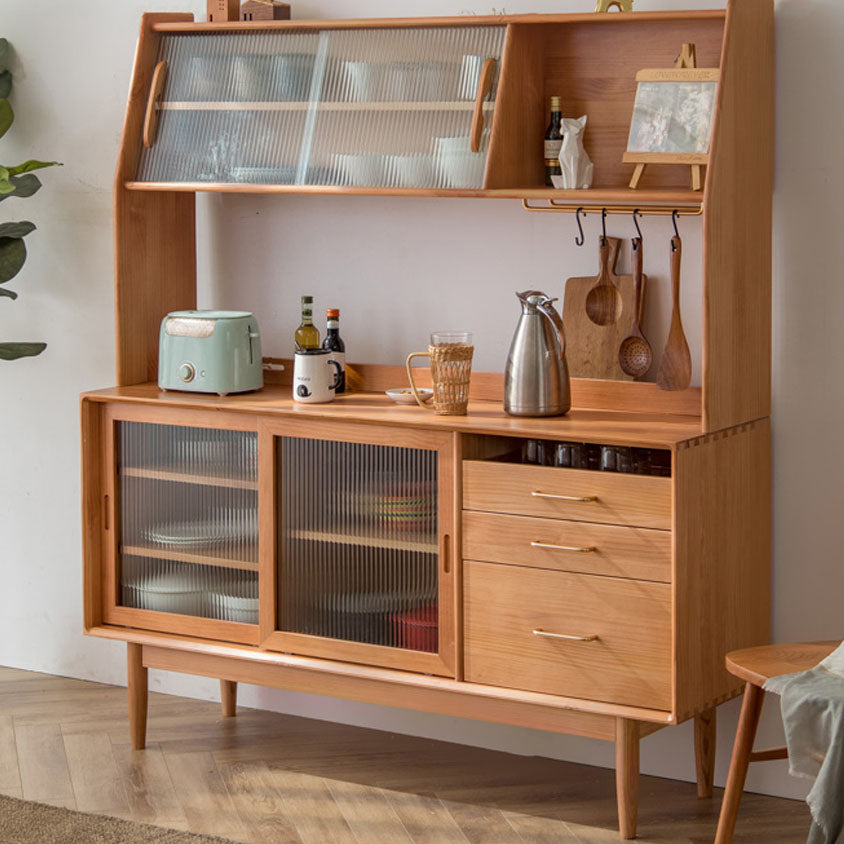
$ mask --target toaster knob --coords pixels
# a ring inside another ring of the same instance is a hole
[[[189,363],[183,363],[179,368],[179,376],[182,381],[187,382],[191,382],[195,376],[195,369],[193,365]]]

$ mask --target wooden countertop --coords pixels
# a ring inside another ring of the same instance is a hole
[[[122,402],[155,406],[332,420],[345,420],[364,423],[408,426],[419,428],[504,436],[527,437],[661,448],[672,448],[676,443],[701,436],[701,418],[691,416],[635,413],[573,408],[566,416],[539,418],[515,417],[505,414],[499,401],[471,400],[467,416],[440,416],[414,405],[397,405],[380,393],[356,393],[337,397],[335,401],[324,404],[304,404],[292,401],[290,387],[268,386],[257,392],[225,396],[159,390],[155,382],[84,393],[83,399],[101,402]]]

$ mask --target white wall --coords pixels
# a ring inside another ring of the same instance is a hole
[[[44,190],[33,199],[0,203],[0,219],[33,219],[40,229],[28,238],[31,257],[16,284],[19,301],[0,300],[0,339],[47,340],[50,347],[40,358],[0,364],[0,560],[4,587],[0,595],[0,664],[117,683],[124,682],[124,647],[81,636],[78,392],[113,383],[111,184],[142,1],[93,1],[83,7],[37,0],[4,0],[3,31],[18,51],[15,98],[18,122],[0,144],[0,162],[56,156],[66,167],[43,172]],[[517,202],[405,199],[203,197],[200,207],[202,297],[208,303],[256,308],[271,352],[281,353],[296,322],[296,297],[307,288],[321,305],[340,304],[352,358],[396,363],[411,346],[423,345],[429,328],[470,325],[478,334],[478,368],[500,370],[516,316],[513,290],[594,271],[595,219],[590,220],[590,248],[575,249],[571,219],[522,213]],[[842,503],[844,397],[836,371],[844,362],[837,329],[843,312],[844,212],[835,204],[844,187],[840,157],[844,9],[838,0],[780,0],[777,6],[777,168],[774,251],[774,447],[775,486],[774,639],[839,638],[844,577],[837,520]],[[604,743],[263,689],[243,688],[241,703],[509,750],[612,765],[612,748]],[[658,733],[643,743],[643,771],[685,779],[694,778],[689,724]],[[368,16],[485,13],[490,8],[463,0],[358,0],[351,11]],[[788,778],[783,762],[753,768],[749,787],[782,795],[803,795],[804,785]],[[153,689],[208,698],[217,696],[217,682],[153,672]],[[666,221],[645,221],[648,269],[664,291]],[[721,708],[717,781],[723,783],[737,714],[736,701]],[[507,12],[589,10],[593,0],[511,0]],[[294,5],[296,17],[347,16],[343,0],[312,0]],[[699,336],[699,279],[690,271],[683,313],[693,339]],[[717,0],[637,0],[637,8],[721,6]],[[203,12],[199,0],[156,0],[156,10]],[[697,260],[699,223],[684,223],[689,266]],[[760,739],[777,741],[778,719],[769,711]],[[233,234],[215,251],[206,247],[212,232]],[[610,232],[629,237],[629,221],[613,221]]]

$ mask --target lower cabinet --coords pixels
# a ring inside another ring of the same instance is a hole
[[[455,672],[453,437],[447,433],[345,425],[336,430],[293,421],[259,423],[254,417],[218,414],[187,415],[110,405],[107,409],[103,446],[110,528],[106,547],[103,619],[108,623],[256,645],[279,651],[450,676]]]

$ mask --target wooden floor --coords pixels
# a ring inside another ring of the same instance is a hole
[[[617,842],[614,772],[599,768],[507,754],[242,708],[235,719],[221,719],[219,705],[151,693],[147,751],[132,752],[128,742],[126,689],[0,667],[0,793],[195,832],[211,833],[243,842],[314,842],[419,842],[425,844],[456,842],[568,842],[582,844]],[[693,784],[642,776],[638,839],[650,842],[713,842],[721,793],[709,801],[698,801]],[[805,841],[810,819],[804,803],[747,794],[742,805],[735,841],[777,844]]]

